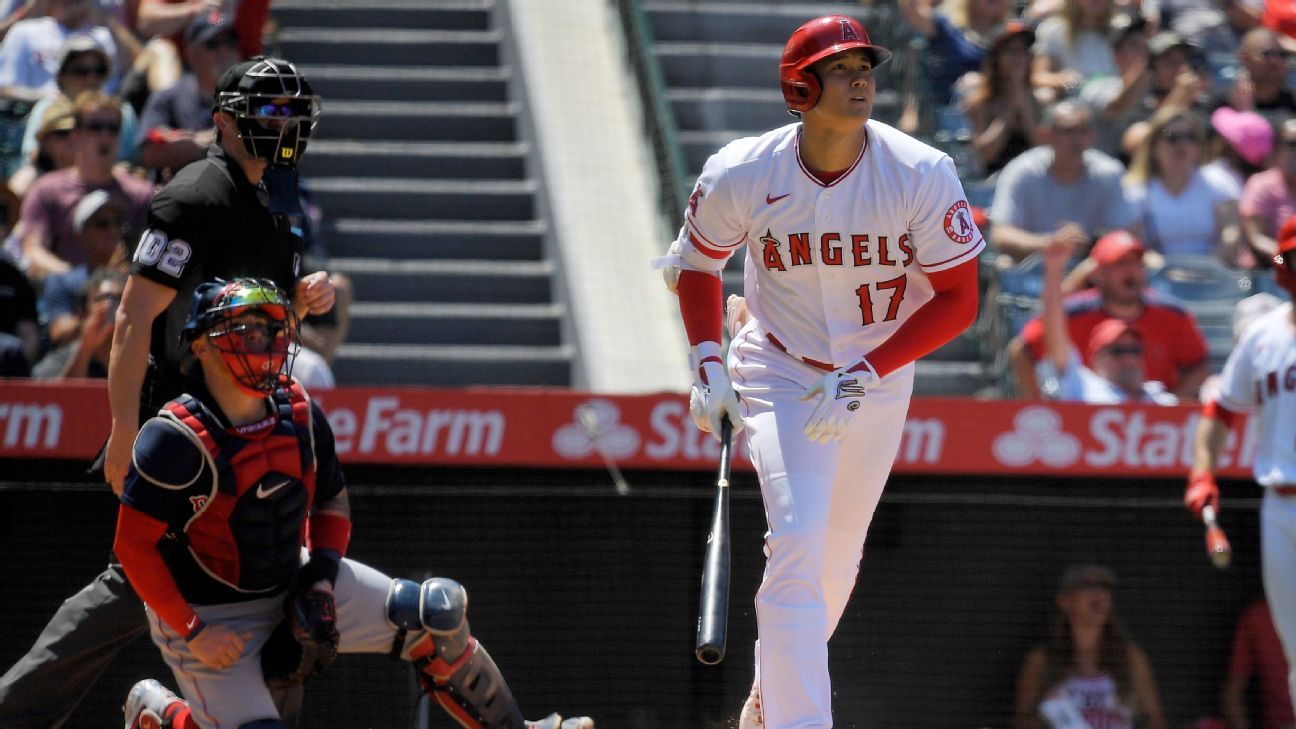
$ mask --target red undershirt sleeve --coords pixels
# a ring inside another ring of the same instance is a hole
[[[129,506],[120,504],[114,550],[131,584],[137,593],[159,616],[168,626],[189,640],[204,626],[182,595],[156,545],[168,529],[166,524]]]
[[[723,319],[723,289],[721,279],[713,274],[685,269],[681,271],[677,287],[680,309],[690,346],[695,346],[704,341],[720,342]]]
[[[976,317],[978,306],[978,261],[974,259],[950,269],[926,274],[935,291],[934,297],[916,310],[889,338],[865,357],[878,375],[882,377],[930,353],[950,341],[972,324]]]
[[[1237,414],[1221,405],[1217,400],[1211,400],[1204,404],[1202,410],[1202,417],[1215,419],[1219,421],[1227,428],[1232,428],[1234,424]]]

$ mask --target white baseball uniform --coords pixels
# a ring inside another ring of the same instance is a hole
[[[679,239],[672,247],[681,268],[718,273],[732,254],[746,249],[744,292],[752,316],[731,343],[727,365],[736,391],[762,489],[768,523],[765,576],[757,595],[756,678],[766,727],[832,727],[827,645],[854,585],[866,532],[899,446],[915,373],[912,362],[887,375],[868,393],[842,441],[820,444],[809,440],[802,429],[816,404],[798,398],[827,371],[852,364],[881,344],[935,292],[925,274],[952,268],[975,258],[986,243],[974,224],[952,161],[942,153],[876,121],[868,121],[866,144],[853,166],[830,183],[822,183],[803,166],[798,150],[799,122],[729,144],[708,160],[691,197]]]
[[[1289,665],[1296,666],[1296,574],[1296,333],[1291,302],[1287,302],[1264,315],[1248,328],[1228,358],[1221,376],[1221,390],[1217,399],[1220,406],[1235,412],[1250,412],[1256,428],[1258,444],[1253,465],[1254,479],[1266,490],[1261,509],[1261,538],[1263,581],[1277,631],[1282,641]],[[1296,704],[1296,673],[1295,669],[1289,676],[1290,691]]]

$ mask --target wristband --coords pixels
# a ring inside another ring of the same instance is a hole
[[[340,557],[345,555],[348,547],[351,527],[351,521],[348,517],[338,513],[324,511],[311,513],[308,523],[307,545],[313,555],[317,550],[331,550]]]
[[[196,622],[197,624],[183,637],[186,642],[192,641],[206,626],[206,623],[195,616]]]

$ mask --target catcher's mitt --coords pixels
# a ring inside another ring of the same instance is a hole
[[[301,684],[308,678],[323,671],[336,658],[339,636],[336,627],[336,611],[332,593],[307,589],[303,591],[291,591],[285,602],[285,619],[273,632],[263,648],[261,656],[264,678],[270,687],[279,688]]]

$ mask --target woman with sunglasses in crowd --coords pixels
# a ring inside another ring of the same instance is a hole
[[[24,157],[24,163],[8,178],[8,188],[20,200],[24,197],[34,181],[43,174],[72,166],[75,161],[75,150],[70,138],[76,124],[74,108],[70,100],[60,97],[45,106],[38,116],[34,110],[31,118],[38,123],[34,135],[35,149]]]
[[[1127,194],[1137,213],[1132,229],[1147,247],[1172,259],[1184,256],[1214,256],[1231,266],[1240,264],[1245,252],[1236,199],[1226,183],[1216,176],[1204,174],[1202,169],[1205,139],[1204,125],[1194,113],[1180,108],[1160,110],[1149,120],[1147,133],[1136,148],[1124,182]]]
[[[65,42],[60,52],[59,69],[56,78],[58,94],[46,97],[37,102],[29,116],[22,144],[22,157],[27,160],[37,148],[36,132],[40,125],[44,109],[58,99],[72,100],[85,91],[102,91],[112,72],[110,56],[91,38],[84,36],[74,36]],[[121,131],[117,153],[117,160],[135,162],[135,141],[138,119],[130,105],[123,105]]]

